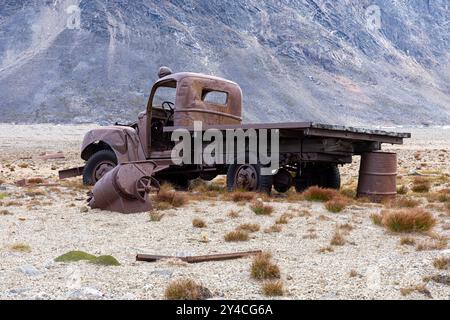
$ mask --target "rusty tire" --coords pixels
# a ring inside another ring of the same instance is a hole
[[[230,192],[241,189],[246,191],[263,192],[269,194],[271,193],[273,176],[271,175],[261,175],[261,166],[258,164],[233,164],[228,167],[227,176],[227,188]]]
[[[100,150],[92,155],[87,161],[83,171],[83,183],[86,185],[93,185],[105,174],[109,171],[113,169],[117,164],[117,160],[116,156],[113,151],[109,150]]]

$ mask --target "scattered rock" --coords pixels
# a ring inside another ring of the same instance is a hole
[[[155,270],[151,272],[152,275],[163,276],[161,277],[171,278],[173,273],[173,271],[165,269],[161,269],[163,270]]]
[[[29,288],[13,288],[15,289],[11,289],[7,292],[10,294],[15,295],[19,295],[30,290]]]
[[[80,208],[80,212],[83,213],[85,213],[89,211],[89,209],[85,206],[84,206]]]
[[[74,300],[84,300],[99,299],[103,297],[103,293],[98,290],[94,288],[88,287],[83,287],[81,288],[73,291],[69,293],[68,298]]]
[[[26,275],[31,277],[35,277],[41,275],[41,272],[34,267],[35,266],[29,265],[25,265],[20,267],[19,266],[18,270]]]

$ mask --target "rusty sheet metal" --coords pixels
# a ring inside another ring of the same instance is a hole
[[[73,177],[79,176],[83,174],[84,166],[80,167],[78,167],[66,169],[58,171],[59,179],[61,180]]]
[[[260,254],[263,251],[259,250],[251,251],[233,253],[219,254],[206,255],[196,256],[169,256],[159,255],[137,254],[136,257],[136,261],[140,261],[153,262],[163,259],[179,259],[186,262],[191,263],[197,263],[211,261],[221,261],[225,260],[236,259]]]
[[[372,152],[368,153],[364,153],[361,157],[357,193],[357,197],[367,197],[373,201],[379,202],[387,198],[395,198],[396,194],[397,157],[396,153],[386,152]]]
[[[84,137],[81,149],[82,150],[81,157],[86,160],[90,155],[85,153],[89,152],[89,146],[100,141],[105,143],[111,147],[115,153],[119,163],[125,162],[146,160],[145,154],[139,138],[139,135],[134,128],[122,126],[111,126],[103,128],[95,129],[88,132]]]
[[[140,161],[120,164],[106,174],[96,183],[88,201],[90,207],[122,213],[132,213],[148,211],[152,209],[152,205],[148,197],[149,192],[159,190],[159,184],[157,180],[151,176],[155,173],[156,164],[152,161]]]

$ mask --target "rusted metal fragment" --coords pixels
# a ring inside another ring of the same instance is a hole
[[[379,202],[387,198],[395,198],[396,193],[397,158],[396,153],[386,152],[372,152],[368,153],[364,153],[361,157],[357,193],[358,197],[368,197],[371,201]]]
[[[62,170],[58,171],[59,177],[60,180],[65,179],[82,175],[83,173],[84,166],[80,167],[78,167],[67,169]]]
[[[159,190],[159,182],[152,176],[156,167],[156,163],[152,161],[139,161],[120,164],[112,170],[105,174],[96,184],[88,199],[89,206],[94,209],[95,208],[123,213],[132,213],[148,211],[152,209],[152,205],[147,195],[152,191]]]
[[[219,254],[206,255],[196,256],[186,256],[182,257],[174,256],[156,255],[142,254],[136,254],[136,261],[140,261],[153,262],[163,259],[178,259],[190,263],[196,263],[212,261],[218,261],[236,259],[250,256],[259,254],[263,251],[259,250],[251,251],[233,253]]]

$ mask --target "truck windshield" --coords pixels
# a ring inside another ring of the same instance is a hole
[[[156,89],[152,104],[154,108],[155,107],[161,107],[163,102],[167,101],[172,103],[175,104],[176,94],[176,87],[168,86],[161,86]]]

